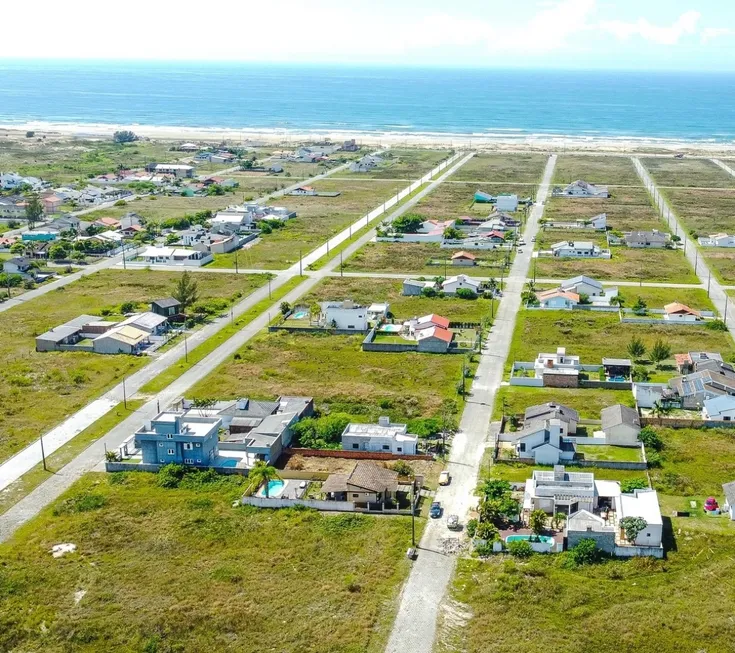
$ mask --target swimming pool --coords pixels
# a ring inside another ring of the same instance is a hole
[[[230,468],[231,467],[233,468],[237,466],[238,460],[236,459],[225,459],[221,461],[220,460],[219,466],[224,467]]]
[[[510,535],[506,537],[505,542],[508,543],[516,541],[523,541],[540,542],[545,544],[550,545],[554,544],[554,537],[539,535],[541,536],[520,534],[518,535]]]
[[[292,319],[298,320],[306,318],[308,316],[308,312],[304,311],[298,311],[291,316],[291,320]]]
[[[272,480],[268,482],[268,494],[269,498],[279,497],[282,492],[285,486],[285,482],[281,480]],[[256,496],[261,498],[265,497],[265,487],[262,487],[257,491]]]
[[[381,332],[392,333],[396,333],[401,331],[402,327],[402,325],[389,324],[384,324],[380,329]]]

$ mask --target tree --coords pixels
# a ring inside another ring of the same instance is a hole
[[[477,524],[475,531],[475,537],[490,542],[494,542],[499,536],[499,530],[495,525],[489,522],[481,522]]]
[[[275,467],[269,465],[264,461],[258,460],[250,470],[248,476],[255,487],[263,486],[265,497],[269,498],[269,485],[272,480],[276,480],[280,478]]]
[[[639,360],[645,355],[646,349],[645,345],[642,340],[638,337],[633,337],[630,341],[627,346],[627,351],[632,360]]]
[[[531,512],[529,516],[529,526],[535,535],[540,535],[545,530],[547,522],[547,514],[542,510],[538,509]]]
[[[654,344],[649,353],[651,360],[658,365],[663,361],[669,358],[671,354],[671,347],[659,338]]]
[[[477,297],[475,292],[467,288],[458,288],[455,294],[457,298],[462,299],[476,299]]]
[[[49,257],[53,260],[58,260],[63,259],[67,257],[69,253],[69,249],[67,244],[62,241],[54,244],[50,247],[48,253]]]
[[[663,417],[671,413],[672,409],[670,405],[663,403],[659,401],[655,401],[651,409],[651,414],[659,419],[659,424],[662,424],[663,420]]]
[[[441,433],[443,442],[442,445],[442,452],[443,454],[446,447],[446,438],[454,435],[459,427],[456,419],[456,415],[458,408],[456,401],[452,399],[445,399],[440,406]]]
[[[618,294],[610,299],[610,305],[613,306],[617,306],[621,308],[623,307],[625,302],[625,298],[622,295]]]
[[[455,227],[448,227],[444,230],[443,235],[444,239],[451,240],[461,240],[464,236],[463,232]]]
[[[655,451],[659,451],[663,448],[664,444],[658,433],[651,426],[646,426],[639,432],[639,439],[644,445],[648,449]]]
[[[192,278],[188,271],[185,270],[177,282],[172,296],[181,303],[181,309],[184,313],[188,307],[196,303],[199,299],[198,286],[198,282]]]
[[[510,483],[508,481],[495,479],[489,479],[482,482],[475,490],[475,494],[483,498],[483,500],[489,500],[502,498],[510,495],[512,490]]]
[[[619,521],[620,528],[624,531],[625,536],[629,543],[634,543],[639,533],[645,529],[648,524],[645,519],[638,517],[625,517]]]
[[[284,301],[280,303],[280,311],[284,316],[288,314],[291,310],[291,306],[288,302]]]
[[[644,315],[647,311],[647,303],[638,295],[636,303],[632,306],[633,310],[636,315]]]
[[[129,130],[122,130],[114,132],[113,137],[113,141],[118,144],[130,143],[138,140],[138,136],[133,132]]]
[[[552,519],[552,525],[556,530],[560,530],[561,526],[565,523],[567,519],[567,515],[564,513],[557,512],[559,513],[555,513]]]
[[[436,297],[437,293],[436,289],[431,287],[424,287],[421,292],[422,296],[423,296],[427,298],[431,298]]]
[[[412,478],[414,474],[413,468],[404,460],[396,460],[391,466],[391,470],[397,472],[400,476]]]
[[[338,444],[341,440],[342,433],[351,420],[349,415],[342,413],[334,413],[327,415],[303,419],[294,425],[294,433],[301,447],[322,449],[332,447]]]
[[[584,293],[580,293],[579,296],[579,301],[580,305],[588,305],[591,303],[590,300],[589,295]]]
[[[400,233],[415,233],[420,228],[424,221],[424,219],[421,215],[409,213],[398,217],[392,222],[392,226],[395,232]]]
[[[205,416],[207,410],[212,408],[217,402],[217,400],[213,398],[197,398],[192,401],[192,406],[200,412],[200,416]]]
[[[29,229],[32,230],[37,222],[39,222],[44,213],[43,205],[38,195],[33,193],[26,201],[25,214]]]
[[[646,367],[642,366],[636,366],[633,368],[632,377],[633,381],[643,383],[649,381],[651,376],[649,371]]]

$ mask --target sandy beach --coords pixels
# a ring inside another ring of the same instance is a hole
[[[376,147],[438,147],[506,151],[607,152],[620,154],[633,152],[667,154],[677,152],[706,156],[735,156],[735,144],[710,141],[670,140],[653,138],[619,137],[559,136],[544,134],[493,133],[457,134],[417,132],[361,132],[334,130],[308,131],[293,130],[212,128],[144,125],[135,124],[125,125],[34,122],[0,126],[0,138],[13,139],[25,139],[26,132],[33,131],[36,137],[51,139],[109,139],[116,130],[130,130],[145,138],[180,142],[211,143],[227,143],[233,145],[270,145],[291,146],[328,139],[337,142],[353,138],[362,145]]]

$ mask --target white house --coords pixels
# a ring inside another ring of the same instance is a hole
[[[710,247],[729,247],[727,248],[735,247],[735,235],[728,235],[725,233],[719,233],[717,234],[712,234],[707,237],[701,237],[697,240],[701,246]]]
[[[618,521],[628,517],[641,518],[646,522],[646,526],[639,532],[634,541],[626,543],[631,546],[648,547],[662,547],[663,523],[656,491],[652,489],[637,489],[631,494],[620,493],[618,507]]]
[[[602,430],[605,433],[607,445],[626,446],[638,446],[638,438],[641,428],[640,419],[637,411],[629,407],[619,404],[604,408],[601,412]]]
[[[721,395],[710,399],[706,399],[703,403],[702,414],[702,419],[706,420],[721,421],[733,421],[735,418],[735,397],[728,395]]]
[[[554,257],[586,258],[610,258],[610,251],[602,249],[594,243],[590,241],[562,241],[551,245],[551,251]]]
[[[596,230],[602,231],[606,230],[607,224],[607,218],[606,213],[602,213],[595,216],[591,218],[588,222],[591,227]]]
[[[177,178],[189,178],[193,177],[194,169],[192,166],[183,164],[157,164],[154,169],[157,174],[169,174],[174,176]]]
[[[407,432],[407,424],[392,424],[389,417],[380,417],[378,424],[361,424],[349,423],[342,434],[342,446],[344,451],[365,451],[406,455],[416,455],[417,451],[418,437]]]
[[[93,352],[101,354],[134,354],[138,353],[143,345],[148,342],[149,334],[141,329],[128,325],[121,325],[107,331],[101,335],[95,338],[92,342]]]
[[[515,194],[500,194],[496,196],[495,206],[498,211],[506,211],[513,212],[517,210],[518,206],[518,196]]]
[[[553,289],[546,291],[540,292],[536,294],[540,307],[548,309],[568,309],[572,308],[580,303],[580,295],[569,291],[564,291],[560,289]]]
[[[664,248],[668,241],[668,234],[655,230],[650,231],[632,231],[624,235],[624,240],[627,246],[633,248],[644,248],[653,249]]]
[[[671,322],[693,322],[700,321],[702,318],[700,313],[683,304],[678,302],[674,302],[664,306],[664,320]]]
[[[212,255],[206,252],[190,249],[180,248],[149,246],[140,256],[147,264],[154,265],[174,265],[198,267],[206,264],[214,260]]]
[[[609,198],[608,186],[596,186],[583,180],[576,180],[564,188],[555,187],[552,192],[554,196],[579,197],[592,198]]]
[[[566,347],[558,347],[556,353],[539,353],[534,363],[535,378],[543,378],[544,373],[565,374],[570,374],[577,375],[580,368],[580,357],[576,356],[566,355]]]
[[[587,276],[582,275],[563,281],[559,287],[564,291],[573,292],[579,295],[586,295],[589,297],[601,296],[605,294],[603,286],[601,283]]]
[[[722,510],[728,513],[731,520],[735,521],[735,481],[721,485],[726,499],[725,504]]]
[[[536,465],[555,465],[565,462],[573,462],[576,452],[576,445],[573,439],[566,438],[568,425],[560,419],[555,418],[542,421],[533,421],[526,425],[524,429],[519,435],[515,445],[517,455],[521,458],[533,458]]]
[[[387,317],[390,307],[389,303],[374,303],[369,306],[367,310],[367,314],[368,320],[373,322],[378,321]]]
[[[403,283],[403,290],[402,294],[405,296],[418,296],[422,295],[424,289],[429,289],[436,290],[436,282],[427,280],[406,279]]]
[[[367,307],[356,304],[350,300],[346,300],[341,302],[321,302],[321,308],[322,312],[321,319],[322,324],[328,328],[333,328],[347,330],[365,331],[368,327]]]
[[[465,275],[457,275],[446,279],[442,284],[442,290],[449,295],[455,295],[458,289],[466,289],[478,294],[479,294],[480,283]]]
[[[593,473],[583,472],[567,472],[563,465],[555,465],[553,471],[534,470],[531,478],[526,481],[523,504],[524,513],[539,509],[543,510],[548,514],[562,513],[569,514],[582,510],[592,512],[602,504],[611,504],[620,493],[619,483],[610,481],[596,481]]]

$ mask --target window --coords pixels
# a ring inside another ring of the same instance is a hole
[[[388,445],[384,445],[382,446],[383,450],[389,450],[390,448],[390,446]]]
[[[170,433],[168,434],[167,435],[167,439],[173,439],[174,435]]]
[[[397,452],[402,452],[402,448],[401,447],[397,447]]]
[[[731,419],[731,417],[729,416],[723,416],[723,421],[730,421]]]
[[[355,498],[359,498],[359,494],[354,494],[353,492],[352,497]]]
[[[196,447],[199,447],[197,448],[201,447],[201,443],[196,443]]]
[[[193,447],[192,443],[184,443],[183,446],[184,450],[191,450]]]
[[[196,459],[197,464],[198,463],[201,463],[202,462],[201,459]]]
[[[175,454],[175,450],[171,448],[169,448],[168,451],[168,455],[173,456]]]
[[[519,448],[521,453],[526,451],[526,443],[520,443]]]
[[[193,459],[189,458],[185,458],[184,461],[185,464],[193,464]]]
[[[164,443],[159,443],[159,447],[163,447],[164,445]]]
[[[359,443],[353,443],[352,448],[355,449],[359,449]]]

